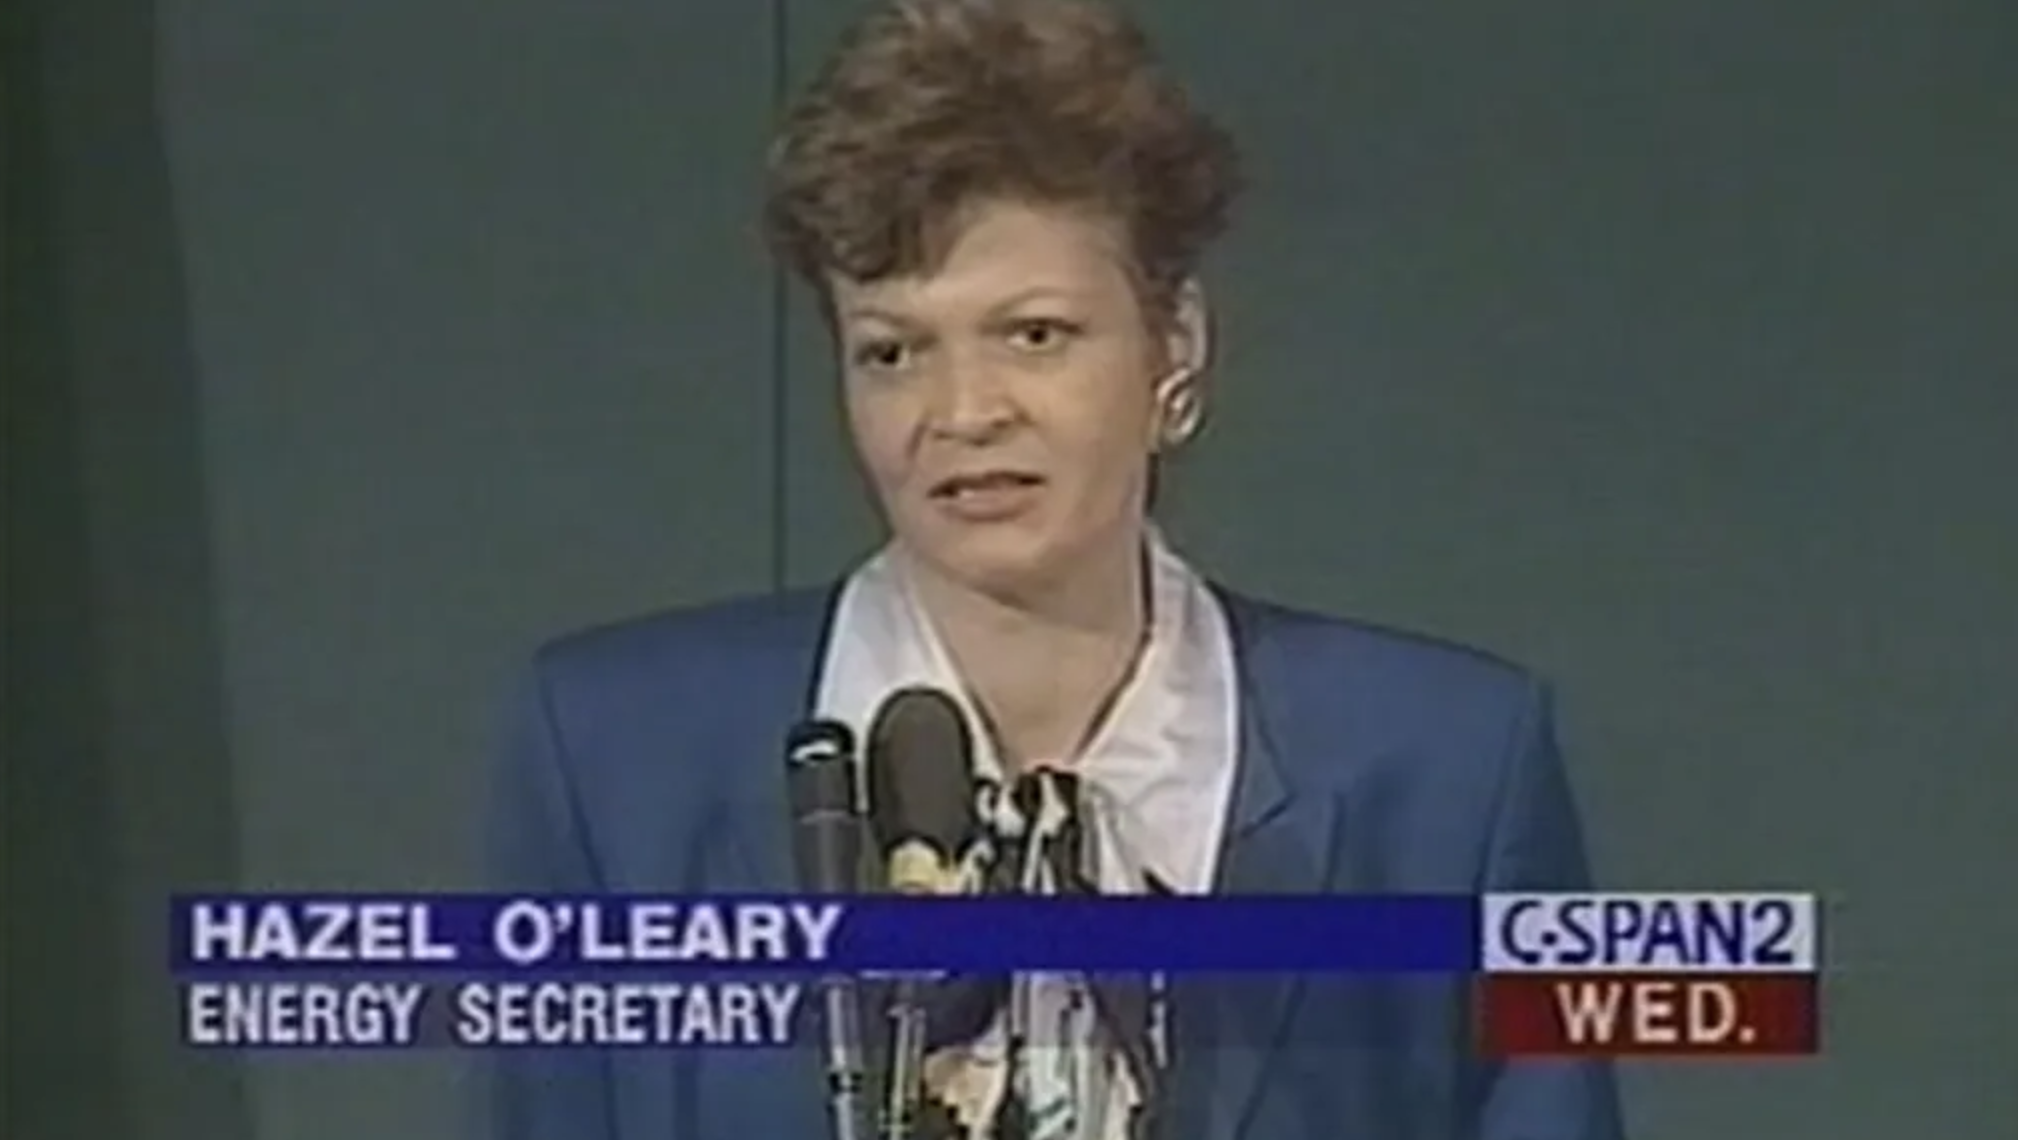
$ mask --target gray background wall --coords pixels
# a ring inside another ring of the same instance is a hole
[[[759,157],[781,79],[803,76],[854,3],[48,0],[6,6],[5,216],[6,1136],[305,1140],[448,1135],[458,1100],[450,1058],[223,1061],[180,1053],[160,964],[162,898],[171,887],[453,886],[466,880],[470,802],[501,682],[536,639],[585,621],[834,574],[874,533],[848,479],[820,333],[763,260],[753,226]],[[1553,674],[1604,874],[1617,885],[1815,886],[1836,899],[1828,1057],[1809,1064],[1632,1068],[1629,1110],[1641,1137],[2009,1140],[2018,1125],[2018,986],[2011,973],[2018,614],[2018,220],[2018,11],[2000,0],[1386,5],[1168,0],[1143,7],[1176,63],[1245,140],[1258,186],[1214,268],[1225,346],[1211,432],[1175,474],[1171,526],[1204,563],[1248,589],[1485,643]]]

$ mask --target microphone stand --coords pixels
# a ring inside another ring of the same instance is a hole
[[[849,894],[859,882],[865,836],[856,787],[853,734],[843,726],[832,722],[816,722],[796,728],[788,745],[787,788],[793,816],[794,855],[801,887],[816,895]],[[832,1140],[869,1140],[866,1094],[867,1079],[859,981],[846,973],[829,973],[817,983],[822,996],[825,1062]]]
[[[881,1135],[883,1140],[918,1140],[914,1136],[923,1084],[923,1061],[926,1049],[927,1011],[921,997],[922,983],[914,977],[906,976],[898,979],[891,1009],[892,1041]]]
[[[829,975],[819,983],[822,994],[826,1042],[827,1088],[833,1140],[869,1140],[866,1063],[864,1058],[859,989],[856,980],[848,975]]]
[[[931,1008],[927,999],[929,984],[940,976],[903,973],[895,979],[888,1008],[891,1025],[890,1047],[884,1074],[885,1086],[878,1140],[939,1140],[940,1125],[921,1131],[925,1109],[924,1066],[931,1030]],[[985,844],[977,842],[959,860],[953,877],[959,886],[951,893],[968,894],[990,855]]]

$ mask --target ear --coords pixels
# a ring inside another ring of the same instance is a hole
[[[1210,313],[1204,289],[1199,281],[1193,278],[1185,281],[1173,296],[1163,331],[1164,343],[1164,357],[1173,373],[1200,375],[1205,371],[1210,358],[1211,340]]]
[[[1154,393],[1157,417],[1153,449],[1161,452],[1186,442],[1197,430],[1203,418],[1204,403],[1202,387],[1211,349],[1210,316],[1203,288],[1196,279],[1186,279],[1174,297],[1163,329],[1165,372],[1158,380]]]

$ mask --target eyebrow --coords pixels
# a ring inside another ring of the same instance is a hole
[[[1032,300],[1047,299],[1074,301],[1082,299],[1081,291],[1067,286],[1047,285],[1037,285],[1013,294],[991,307],[996,310],[1008,309]]]
[[[1035,300],[1079,301],[1083,293],[1070,287],[1046,284],[1030,287],[1011,294],[988,307],[991,314],[1002,312]],[[871,304],[858,304],[843,309],[840,315],[843,321],[876,320],[907,328],[914,328],[921,324],[916,318]]]
[[[843,309],[839,314],[843,323],[870,320],[908,327],[915,326],[918,322],[902,314],[871,305],[861,305]]]

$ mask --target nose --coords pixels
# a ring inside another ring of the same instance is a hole
[[[971,359],[953,359],[933,380],[928,422],[934,433],[946,438],[971,443],[986,442],[1000,435],[1016,421],[1017,411],[1005,378],[987,363]]]

